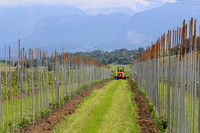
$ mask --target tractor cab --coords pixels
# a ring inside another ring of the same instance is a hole
[[[117,79],[126,79],[127,78],[124,74],[124,67],[120,68],[119,66],[118,69],[118,74]]]

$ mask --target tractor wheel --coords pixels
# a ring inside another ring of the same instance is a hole
[[[125,77],[124,75],[124,79],[127,79],[126,75]]]

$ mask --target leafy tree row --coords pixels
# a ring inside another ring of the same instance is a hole
[[[75,55],[80,55],[86,57],[90,57],[96,59],[97,61],[108,65],[109,64],[120,64],[124,65],[129,64],[134,61],[139,53],[144,52],[144,48],[140,47],[140,48],[134,50],[122,49],[118,49],[110,52],[106,51],[99,50],[95,50],[91,52],[77,52],[72,54]]]

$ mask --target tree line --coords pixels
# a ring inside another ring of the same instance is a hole
[[[107,65],[110,64],[123,64],[121,65],[131,64],[141,52],[144,52],[144,48],[140,47],[138,49],[130,50],[124,48],[122,49],[117,49],[113,51],[110,51],[96,50],[89,52],[77,52],[72,54],[75,55],[80,55],[86,57],[93,58],[99,62],[100,62]]]

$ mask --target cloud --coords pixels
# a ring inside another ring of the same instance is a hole
[[[148,1],[144,0],[0,0],[0,6],[11,6],[28,5],[36,4],[53,5],[65,5],[74,6],[82,8],[97,8],[114,7],[132,7],[137,3],[141,4],[145,6],[146,6],[150,3]]]
[[[165,2],[174,3],[178,0],[162,0],[162,2]]]
[[[146,7],[152,2],[148,0],[0,0],[0,6],[9,6],[9,7],[25,5],[25,6],[34,5],[63,5],[77,7],[83,10],[87,9],[104,8],[110,8],[125,7],[130,8],[136,11],[136,12],[141,10],[138,10],[138,5],[141,7]],[[173,2],[177,0],[161,0],[161,3],[169,2]],[[95,14],[97,13],[92,13]]]
[[[142,44],[146,39],[144,35],[140,33],[136,32],[138,31],[132,30],[127,29],[127,31],[125,35],[125,39],[131,43],[131,44],[138,45]]]

